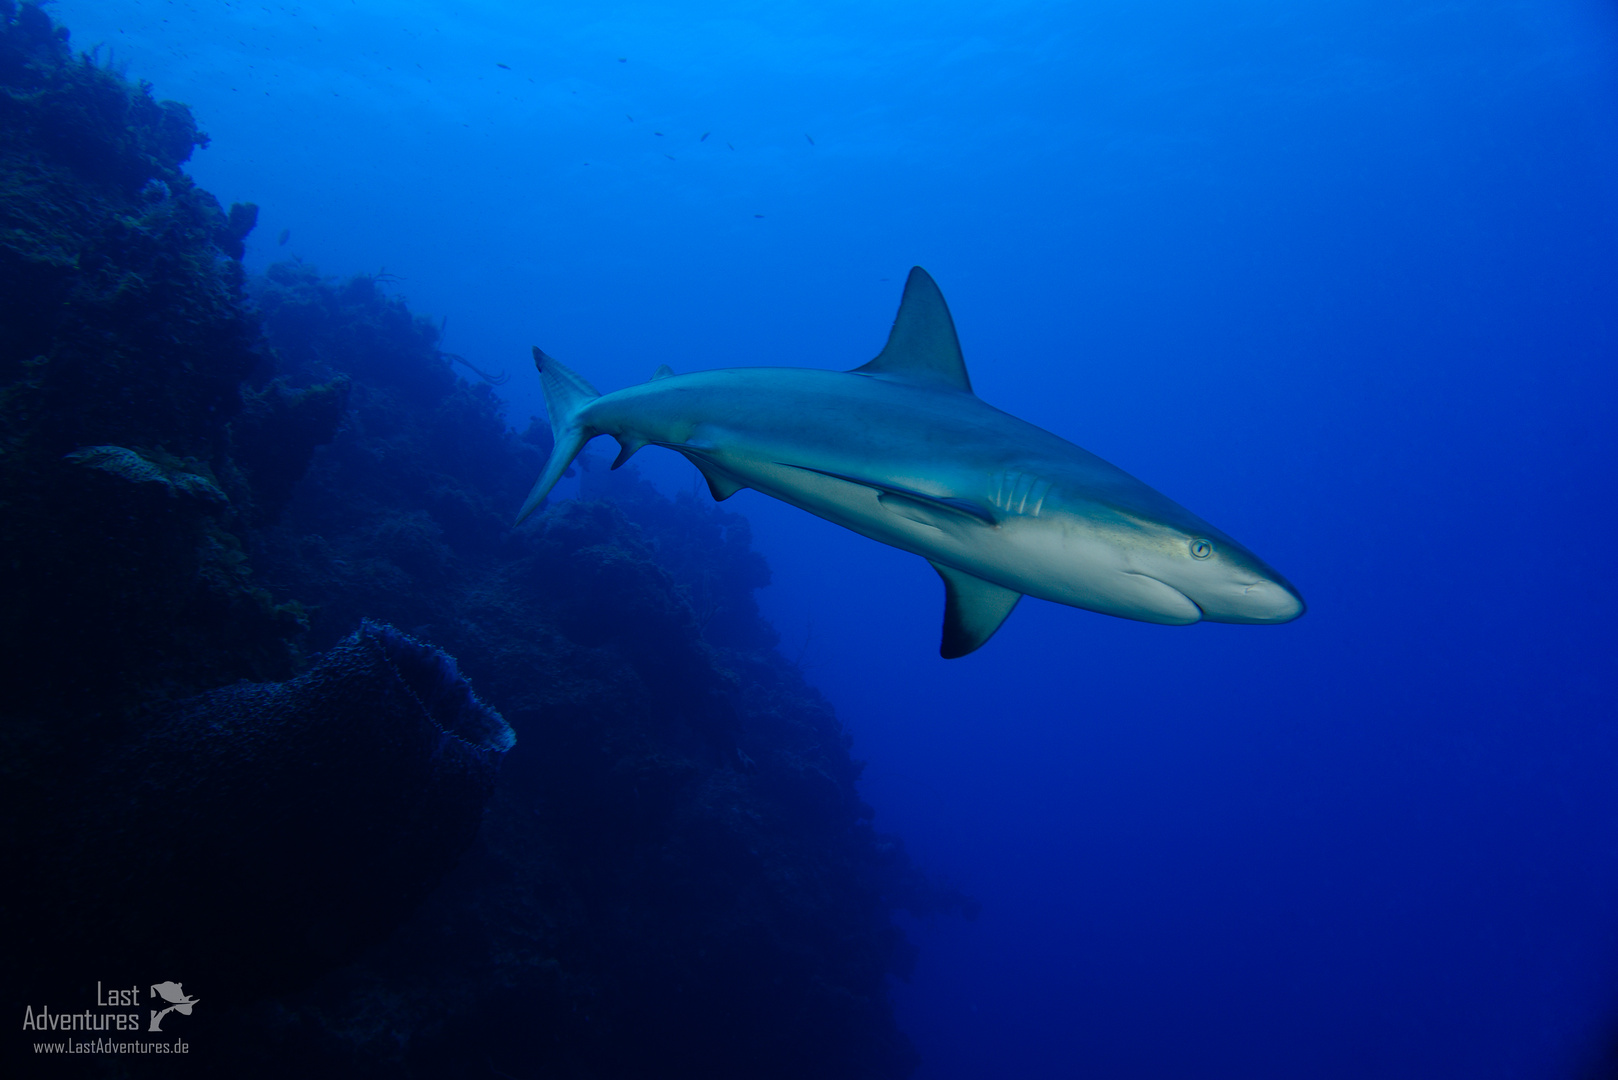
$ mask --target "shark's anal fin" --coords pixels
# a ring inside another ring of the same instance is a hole
[[[620,446],[620,451],[610,466],[612,470],[616,470],[626,462],[640,449],[647,445],[648,440],[633,435],[617,435],[616,438]]]
[[[946,600],[940,655],[947,660],[969,655],[988,641],[1004,622],[1022,597],[1020,593],[948,566],[929,560],[945,584]]]
[[[973,393],[952,319],[938,286],[923,268],[913,267],[908,277],[898,312],[885,347],[877,357],[852,371],[894,381]]]

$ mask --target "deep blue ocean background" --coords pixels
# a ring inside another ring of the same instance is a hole
[[[942,589],[925,563],[747,491],[735,497],[774,573],[765,612],[852,732],[879,827],[903,835],[920,865],[982,901],[982,918],[906,924],[921,960],[894,995],[928,1080],[980,1077],[1581,1077],[1613,1075],[1618,1057],[1618,717],[1614,710],[1615,367],[1618,350],[1618,14],[1598,2],[1261,2],[594,4],[61,0],[50,9],[83,48],[190,106],[214,143],[189,168],[219,199],[259,204],[248,269],[295,255],[331,274],[386,271],[414,309],[447,319],[445,348],[506,372],[513,425],[544,410],[526,352],[537,343],[606,390],[675,370],[746,365],[857,366],[881,348],[909,266],[924,265],[945,290],[979,396],[1114,461],[1247,544],[1301,588],[1311,612],[1284,627],[1141,625],[1029,600],[981,652],[951,663],[936,656]],[[636,464],[667,491],[697,480],[676,456],[652,448]]]

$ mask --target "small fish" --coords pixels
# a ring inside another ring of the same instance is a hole
[[[670,160],[676,160],[674,156],[667,154],[663,155]]]
[[[816,145],[814,140],[811,136],[806,133],[805,137],[808,142],[812,146]]]
[[[705,132],[700,136],[699,142],[705,141],[709,136],[710,132]]]
[[[664,133],[660,131],[654,131],[654,136],[662,137]]]
[[[622,57],[618,58],[618,63],[625,63],[627,62],[627,58],[623,58]]]
[[[734,147],[731,143],[727,142],[727,146],[730,150],[734,151]]]
[[[626,118],[631,122],[635,122],[633,116],[626,114]]]
[[[754,214],[754,219],[762,219],[766,215],[760,214]]]
[[[288,243],[290,236],[290,228],[283,228],[278,235],[278,245],[284,246]]]
[[[502,69],[511,70],[508,64],[496,62],[496,66]]]

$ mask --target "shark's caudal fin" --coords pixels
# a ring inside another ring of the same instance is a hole
[[[584,426],[579,419],[581,411],[600,395],[586,380],[534,346],[533,353],[536,367],[540,373],[553,435],[554,445],[545,467],[516,518],[519,524],[536,509],[561,477],[587,441],[598,433]]]
[[[852,372],[896,381],[973,393],[952,319],[940,290],[928,273],[918,265],[910,271],[896,318],[886,345],[880,355]]]

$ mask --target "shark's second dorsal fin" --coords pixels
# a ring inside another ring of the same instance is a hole
[[[648,381],[657,381],[674,376],[675,373],[669,365],[665,364],[659,366]]]
[[[946,592],[946,603],[940,654],[944,659],[955,659],[973,652],[987,641],[999,628],[1020,600],[1022,594],[937,562],[928,560],[944,581]]]
[[[903,382],[971,393],[972,389],[951,316],[940,290],[927,272],[917,265],[910,271],[897,315],[885,347],[875,359],[853,370],[857,373]]]

